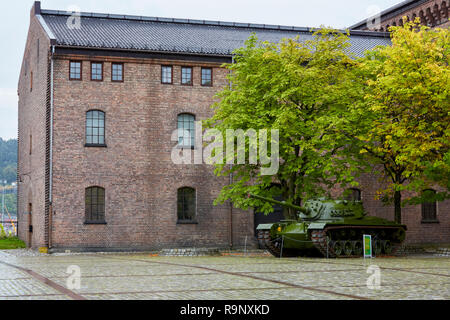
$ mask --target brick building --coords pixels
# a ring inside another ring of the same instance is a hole
[[[212,115],[211,105],[216,92],[227,85],[225,69],[221,68],[222,63],[232,61],[232,51],[237,48],[254,32],[263,40],[278,41],[286,37],[312,38],[312,33],[306,28],[220,22],[84,13],[75,16],[62,11],[42,10],[38,1],[31,10],[30,25],[19,82],[18,231],[20,237],[33,247],[49,247],[55,250],[143,250],[184,246],[219,247],[240,246],[254,238],[254,226],[259,218],[250,211],[237,210],[229,204],[214,206],[213,201],[228,179],[214,176],[212,167],[205,165],[175,165],[171,159],[172,148],[178,143],[196,152],[192,142],[180,137],[178,142],[171,142],[172,132],[178,128],[191,130],[194,120],[206,119]],[[404,218],[409,227],[408,242],[450,242],[449,202],[440,205],[431,224],[423,224],[420,206],[405,209]],[[351,31],[351,50],[358,55],[378,45],[389,45],[390,41],[387,32]],[[385,207],[373,199],[377,186],[375,177],[369,176],[362,180],[362,197],[369,212],[393,220],[393,208]]]
[[[389,27],[394,26],[399,26],[403,25],[403,17],[406,17],[408,21],[414,20],[419,17],[422,24],[426,25],[433,28],[437,27],[442,28],[450,27],[449,14],[449,1],[439,0],[406,0],[392,7],[382,11],[378,19],[375,16],[349,27],[350,30],[363,30],[384,31],[388,31]]]

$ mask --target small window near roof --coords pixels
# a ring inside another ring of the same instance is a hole
[[[71,61],[70,64],[70,80],[81,80],[82,74],[81,68],[82,66],[82,62],[80,61]]]
[[[91,80],[94,81],[102,81],[103,79],[103,63],[92,62],[91,65]]]
[[[190,67],[182,67],[181,72],[181,84],[186,85],[192,85],[192,68]]]
[[[161,71],[161,82],[165,84],[172,84],[172,77],[173,75],[172,66],[162,66]]]
[[[210,68],[202,68],[201,71],[201,82],[202,86],[212,86],[212,69]]]
[[[111,80],[115,82],[123,82],[123,68],[124,68],[122,63],[112,63]]]

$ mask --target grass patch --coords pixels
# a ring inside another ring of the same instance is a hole
[[[8,237],[10,238],[6,238],[0,239],[0,250],[4,250],[15,249],[24,248],[27,246],[26,245],[23,241],[16,237]]]

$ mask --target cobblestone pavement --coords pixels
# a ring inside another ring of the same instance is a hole
[[[148,254],[76,254],[66,255],[16,254],[11,251],[0,251],[0,300],[11,299],[52,299],[147,299],[151,300],[166,299],[189,300],[201,299],[214,300],[244,299],[248,300],[261,299],[267,300],[278,299],[420,299],[450,299],[450,257],[424,257],[361,259],[275,258],[270,256],[250,257],[239,256],[207,257],[161,257]],[[372,265],[379,266],[381,281],[379,288],[369,288],[366,281],[376,273],[368,273],[368,268]],[[76,281],[68,282],[69,273],[67,271],[69,266],[78,266],[81,273],[80,288],[76,288]]]

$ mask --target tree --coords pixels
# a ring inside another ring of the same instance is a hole
[[[0,181],[7,180],[8,184],[9,183],[16,181],[17,155],[17,140],[13,139],[5,141],[0,137]]]
[[[2,179],[6,180],[8,183],[15,182],[17,179],[17,169],[15,165],[11,164],[3,168],[1,175]]]
[[[238,208],[256,207],[267,214],[273,210],[270,204],[245,197],[249,193],[270,197],[282,195],[287,203],[299,205],[306,199],[326,194],[333,185],[357,184],[353,181],[359,163],[358,152],[351,152],[353,145],[348,137],[339,129],[353,101],[361,99],[362,89],[354,71],[358,63],[348,55],[349,40],[347,34],[325,29],[315,33],[312,41],[300,42],[296,39],[286,39],[277,44],[266,42],[259,42],[254,35],[246,42],[246,46],[234,52],[235,58],[234,63],[225,66],[230,72],[228,79],[232,85],[217,94],[218,102],[213,106],[215,113],[213,117],[205,122],[206,127],[216,129],[226,136],[226,131],[230,129],[254,130],[271,129],[279,129],[279,171],[271,176],[261,174],[263,160],[258,154],[258,164],[236,164],[238,153],[236,147],[228,164],[216,164],[216,174],[226,176],[233,173],[233,181],[222,189],[215,203],[222,203],[230,198]],[[246,155],[256,147],[261,148],[261,144],[254,145],[248,138],[245,143]],[[294,210],[284,208],[285,218],[295,219],[296,214]],[[232,143],[237,145],[237,138]]]
[[[420,192],[435,180],[443,182],[445,175],[441,179],[436,174],[436,170],[441,173],[449,172],[448,162],[444,161],[444,155],[449,152],[450,118],[450,71],[449,67],[450,43],[449,29],[431,29],[420,25],[418,21],[408,23],[405,19],[403,27],[392,27],[392,46],[380,47],[369,53],[362,63],[362,73],[367,76],[367,92],[363,103],[359,104],[350,120],[359,119],[359,128],[362,123],[370,129],[366,132],[362,131],[355,138],[359,140],[361,152],[367,154],[374,164],[382,165],[383,169],[380,173],[390,178],[391,182],[382,192],[386,199],[393,201],[395,210],[395,221],[401,223],[402,190],[408,189]]]

